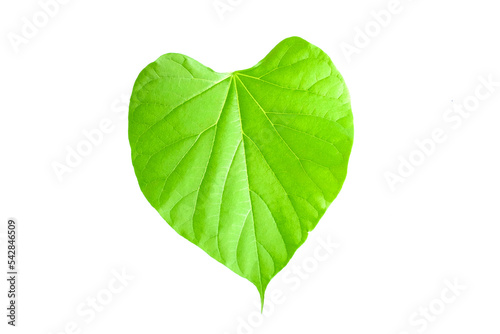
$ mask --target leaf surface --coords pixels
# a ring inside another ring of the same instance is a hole
[[[141,189],[148,201],[177,232],[236,273],[252,282],[258,289],[263,303],[265,290],[271,280],[288,262],[338,194],[345,179],[353,140],[353,121],[348,90],[341,76],[328,56],[317,47],[298,37],[292,37],[281,42],[261,61],[250,69],[228,73],[217,73],[189,57],[173,53],[163,55],[144,69],[136,80],[131,98],[129,117],[129,135],[134,169]]]

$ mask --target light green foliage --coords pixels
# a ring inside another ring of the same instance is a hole
[[[281,42],[261,61],[250,69],[228,73],[217,73],[187,56],[171,53],[162,56],[143,70],[135,83],[130,103],[129,134],[134,169],[141,189],[148,201],[177,232],[236,273],[252,282],[259,290],[262,302],[269,282],[288,262],[338,194],[346,177],[348,161],[353,141],[353,121],[348,90],[341,76],[328,56],[317,47],[298,37],[292,37]]]

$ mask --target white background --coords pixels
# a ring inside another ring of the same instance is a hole
[[[500,86],[460,123],[444,120],[448,109],[472,97],[482,77],[500,81],[499,7],[491,0],[459,1],[401,0],[399,11],[379,32],[371,12],[390,8],[389,0],[368,1],[222,0],[233,8],[219,16],[212,0],[187,1],[69,0],[40,29],[16,49],[8,39],[21,34],[25,18],[31,21],[41,10],[38,0],[2,1],[0,7],[1,44],[0,79],[0,143],[2,158],[0,168],[0,233],[4,233],[7,217],[16,217],[19,223],[19,316],[17,329],[6,325],[6,281],[0,283],[1,333],[231,333],[484,333],[499,333],[500,291],[499,135]],[[283,293],[281,302],[259,319],[255,287],[176,234],[143,197],[133,172],[127,136],[126,101],[140,69],[166,52],[185,53],[217,71],[226,72],[251,67],[283,39],[296,34],[328,52],[349,86],[355,123],[355,141],[346,185],[317,227],[284,270],[271,282],[267,293]],[[75,149],[85,138],[82,132],[94,130],[106,118],[113,126],[89,155],[59,181],[53,169],[54,162],[64,163],[69,148]],[[429,138],[438,127],[446,136],[414,171],[392,189],[386,180],[387,172],[397,173],[400,157],[418,156],[416,141]],[[124,269],[133,278],[92,320],[76,311],[92,297],[103,297],[115,271]],[[372,37],[349,58],[341,47],[354,44],[357,32],[369,27]],[[447,304],[439,300],[448,280],[463,286],[460,295]],[[318,263],[314,252],[329,238],[340,244],[336,250]],[[417,313],[430,307],[439,314],[426,321]],[[305,265],[310,273],[301,278],[289,270]],[[1,240],[1,267],[6,268],[5,240]],[[409,321],[419,319],[419,326]]]

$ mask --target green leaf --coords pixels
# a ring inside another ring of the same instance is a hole
[[[140,187],[148,201],[177,232],[236,273],[252,282],[258,289],[263,304],[265,290],[271,280],[288,262],[338,194],[346,177],[348,161],[353,141],[353,121],[348,90],[341,76],[328,56],[317,47],[298,37],[292,37],[281,42],[261,61],[250,69],[228,73],[217,73],[189,57],[173,53],[163,55],[141,72],[134,86],[130,104],[129,133],[133,164]]]

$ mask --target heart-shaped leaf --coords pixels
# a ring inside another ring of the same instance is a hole
[[[143,70],[134,85],[129,112],[129,135],[134,169],[141,189],[148,201],[177,232],[236,273],[252,282],[258,289],[263,303],[265,290],[269,282],[288,262],[338,194],[346,177],[348,161],[353,141],[353,122],[348,91],[341,76],[328,56],[317,47],[298,37],[292,37],[281,42],[261,61],[250,69],[228,73],[217,73],[187,56],[171,53],[162,56]]]

